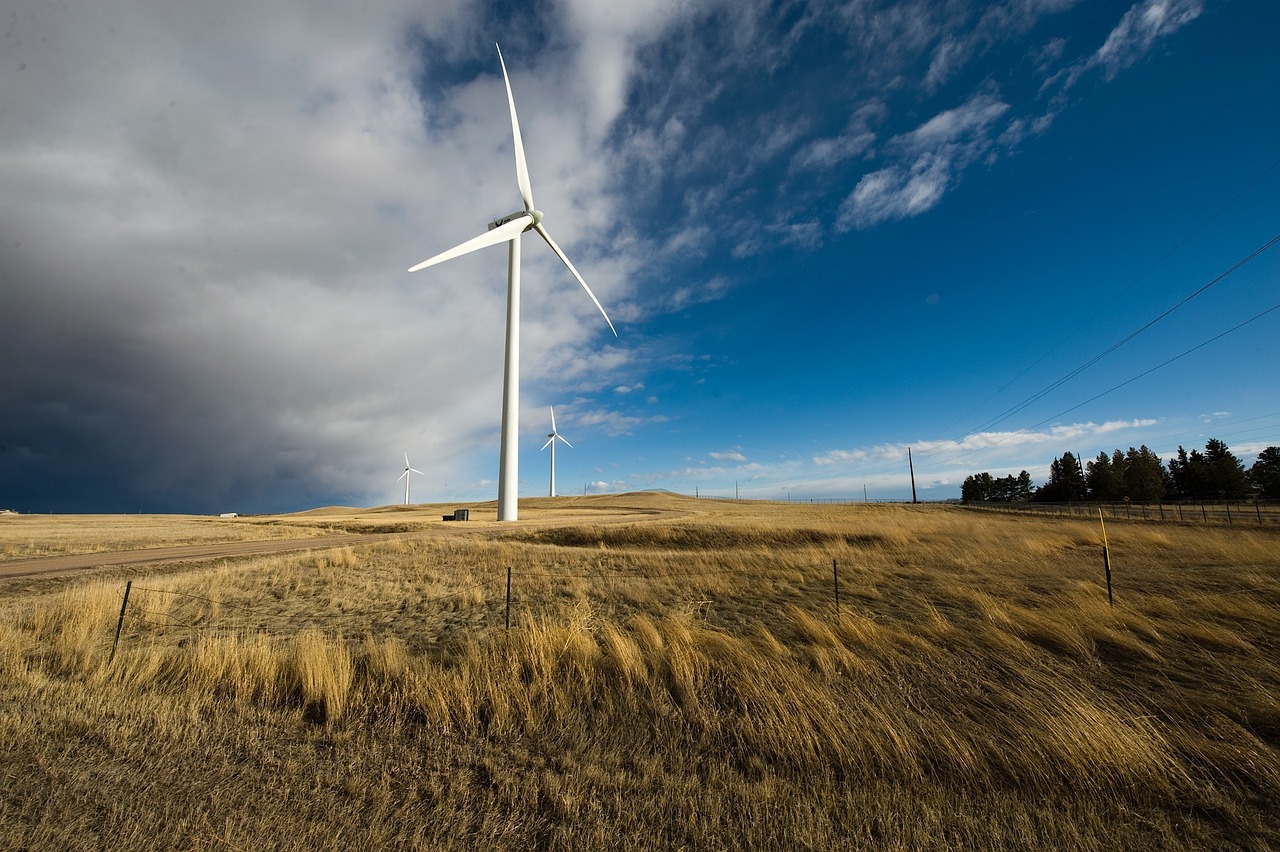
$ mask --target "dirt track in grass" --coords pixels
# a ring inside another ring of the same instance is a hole
[[[289,525],[315,526],[314,535],[302,537],[222,541],[140,548],[104,545],[105,549],[23,558],[0,560],[0,581],[86,574],[101,569],[140,566],[155,566],[376,544],[399,538],[492,533],[495,528],[507,532],[530,531],[571,521],[590,521],[595,524],[633,523],[639,520],[669,519],[686,514],[678,511],[620,507],[607,510],[555,507],[524,512],[524,519],[511,524],[497,522],[495,510],[485,507],[471,508],[471,520],[461,523],[444,523],[445,511],[435,505],[409,508],[391,507],[362,515],[335,508],[331,513],[322,509],[289,517]],[[226,525],[239,524],[243,534],[250,535],[281,521],[271,518],[218,520]],[[330,515],[343,516],[339,521],[329,520]]]

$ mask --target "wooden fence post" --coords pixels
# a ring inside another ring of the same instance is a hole
[[[123,598],[112,648],[108,661],[109,665],[113,662],[117,648],[121,632],[131,588],[131,580],[126,582],[126,587]]]

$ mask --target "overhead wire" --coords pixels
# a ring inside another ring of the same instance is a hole
[[[998,396],[1091,324],[1138,284],[1178,251],[1280,165],[1280,157],[1270,164],[1239,191],[1127,285],[1115,293],[1111,299],[1087,319],[1004,385],[976,406],[954,421],[949,426],[962,421]],[[971,431],[980,431],[982,426]]]
[[[1248,264],[1280,242],[1280,234],[1277,234],[1202,286],[1157,316],[1072,371],[1017,405],[948,443],[960,446],[967,440],[1004,422],[1120,348],[1206,291]],[[954,461],[1000,444],[1029,431],[1111,392],[1107,391],[1029,427],[1013,431],[999,440],[938,461]],[[1276,308],[1271,308],[1171,359],[1170,363],[1268,314]],[[926,450],[920,454],[921,458],[931,458],[947,451],[940,446],[937,450]],[[1111,389],[1115,390],[1160,368],[1161,364]]]
[[[977,433],[1003,422],[1012,416],[1028,407],[1125,345],[1185,305],[1237,271],[1280,242],[1280,234],[1277,234],[1226,270],[1195,291],[1142,326],[1052,383],[1016,405],[972,430],[968,434]]]
[[[1280,302],[1192,347],[1092,397],[1027,427],[1007,434],[999,439],[980,447],[971,449],[944,459],[935,459],[938,463],[955,461],[1002,444],[1014,438],[1029,432],[1079,408],[1105,396],[1227,336],[1280,309]]]

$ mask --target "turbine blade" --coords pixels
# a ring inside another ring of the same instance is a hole
[[[408,461],[407,450],[404,455],[406,467],[408,470],[411,466],[409,460]]]
[[[397,480],[398,481],[405,479],[408,475],[410,470],[406,469]]]
[[[477,250],[516,238],[524,231],[533,220],[532,216],[525,215],[513,220],[424,261],[410,268],[408,272],[415,272]]]
[[[550,407],[552,427],[552,432],[555,433],[556,431],[556,427],[554,415],[554,406]]]
[[[560,248],[553,240],[540,222],[535,222],[533,226],[572,273],[587,293],[606,320],[612,332],[618,337],[616,330],[604,309],[583,278]]]
[[[413,472],[411,473],[416,473],[420,475],[424,475],[422,471],[413,468],[409,468],[406,472],[406,473]]]
[[[549,440],[542,446],[541,450],[546,450],[547,446],[551,445],[554,439],[554,436],[553,438],[549,438]]]
[[[565,439],[561,436],[557,434],[556,437],[568,446],[572,448],[572,444]]]
[[[527,211],[535,210],[527,165],[513,95],[504,61],[499,47],[495,44],[498,49],[509,105],[513,135],[516,166],[516,173],[519,190]]]

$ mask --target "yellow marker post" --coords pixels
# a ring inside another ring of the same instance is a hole
[[[1102,531],[1104,564],[1107,587],[1109,606],[1114,607],[1112,589],[1111,566],[1109,556],[1109,549],[1106,534],[1102,508],[1099,507],[1098,512]]]

